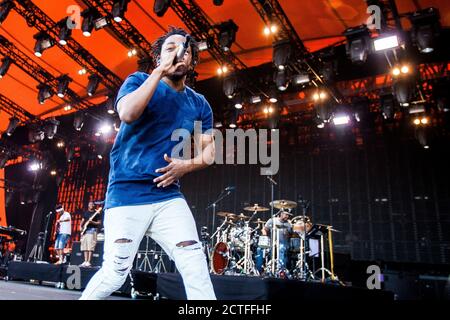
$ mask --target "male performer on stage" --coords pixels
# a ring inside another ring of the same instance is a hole
[[[105,230],[104,259],[102,267],[94,276],[83,293],[81,299],[103,299],[122,286],[132,266],[133,260],[143,237],[147,232],[175,262],[176,266],[182,277],[188,299],[216,299],[210,278],[206,261],[191,211],[180,191],[179,178],[192,171],[204,168],[214,160],[214,143],[212,133],[205,132],[212,128],[212,112],[210,106],[204,97],[185,85],[187,74],[192,72],[198,61],[198,49],[193,41],[180,61],[175,61],[178,50],[188,38],[186,32],[180,29],[172,28],[154,43],[154,54],[157,59],[157,67],[149,74],[137,72],[129,76],[119,90],[115,105],[122,122],[110,155],[110,173],[105,205],[104,226]],[[173,148],[181,141],[172,141],[171,136],[174,130],[182,128],[192,132],[194,127],[194,121],[201,121],[201,133],[197,138],[201,147],[195,158],[188,160],[171,157]]]
[[[80,249],[83,254],[84,258],[84,262],[79,266],[84,267],[91,267],[91,259],[97,243],[97,231],[101,224],[100,212],[96,211],[94,202],[90,201],[88,205],[88,210],[84,213],[80,224],[81,238],[80,243],[81,241]]]
[[[58,256],[58,261],[54,264],[60,264],[64,263],[64,249],[71,235],[71,216],[69,212],[65,211],[63,205],[57,206],[56,211],[60,216],[56,222],[57,226],[56,226],[58,231],[55,243],[55,249]]]

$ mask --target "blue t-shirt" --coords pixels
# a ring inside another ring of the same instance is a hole
[[[169,186],[158,188],[153,179],[163,174],[154,171],[169,164],[164,159],[164,154],[171,156],[173,148],[182,141],[171,141],[172,132],[177,129],[186,129],[192,133],[194,128],[194,121],[202,121],[202,132],[211,129],[213,121],[211,108],[204,96],[187,87],[181,92],[176,91],[161,79],[150,101],[140,118],[129,124],[122,122],[110,154],[110,165],[109,180],[105,203],[105,209],[114,207],[155,203],[183,196],[180,191],[180,185],[178,181]],[[150,75],[142,72],[137,72],[132,74],[125,80],[118,93],[115,104],[123,97],[139,88]]]

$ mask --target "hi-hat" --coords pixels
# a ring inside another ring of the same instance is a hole
[[[245,207],[244,210],[247,211],[256,212],[254,211],[260,212],[264,211],[268,211],[271,209],[264,207],[262,207],[257,204],[253,205],[255,206],[247,207]]]
[[[272,202],[270,202],[271,207],[273,205],[274,208],[281,209],[292,209],[297,207],[297,203],[293,201],[287,200],[276,200]]]

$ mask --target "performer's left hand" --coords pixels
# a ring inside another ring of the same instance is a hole
[[[175,182],[185,174],[187,173],[187,166],[185,161],[183,160],[171,158],[165,154],[163,159],[169,163],[166,167],[160,168],[155,171],[158,173],[165,173],[162,175],[154,179],[152,182],[157,183],[157,187],[166,187],[170,185]]]

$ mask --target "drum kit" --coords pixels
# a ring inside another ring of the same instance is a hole
[[[306,280],[325,280],[325,273],[333,280],[338,280],[333,271],[332,232],[339,232],[330,226],[313,223],[309,217],[305,215],[306,209],[303,210],[303,215],[295,216],[279,225],[280,214],[285,213],[292,217],[291,211],[297,208],[297,203],[289,200],[277,200],[269,203],[271,207],[278,210],[273,216],[275,223],[259,218],[255,219],[255,216],[261,213],[270,211],[271,209],[257,204],[243,208],[244,213],[222,212],[215,214],[224,220],[206,243],[205,251],[208,255],[211,273],[223,275],[269,276],[273,277]],[[283,263],[282,258],[280,233],[288,233],[288,263]],[[321,267],[317,270],[311,269],[308,264],[308,257],[319,257]],[[328,239],[327,245],[331,263],[330,270],[325,267],[325,243],[324,238]],[[260,267],[255,264],[257,252],[264,254],[265,259]],[[318,278],[315,277],[320,271],[322,275]],[[312,245],[316,240],[317,246]]]

